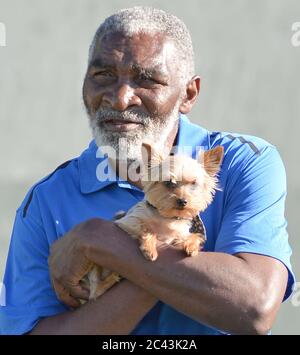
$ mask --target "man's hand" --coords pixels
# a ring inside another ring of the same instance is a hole
[[[127,260],[137,258],[145,262],[135,240],[119,228],[112,222],[94,218],[78,225],[51,246],[49,262],[51,281],[59,299],[72,308],[78,308],[72,312],[66,312],[53,316],[43,318],[35,327],[30,334],[67,334],[71,335],[80,334],[97,335],[118,334],[123,335],[131,333],[143,318],[157,303],[157,299],[149,292],[127,280],[117,284],[94,302],[89,302],[79,308],[78,298],[88,299],[89,291],[85,290],[80,281],[91,269],[95,263],[111,270],[120,272],[124,265],[121,256],[125,255]],[[127,261],[125,265],[132,264]]]
[[[105,231],[104,225],[109,222],[102,221],[99,219],[92,219],[78,225],[51,246],[49,259],[48,260],[51,280],[56,293],[59,299],[64,303],[72,308],[77,308],[80,304],[79,299],[88,299],[89,295],[89,291],[83,287],[80,281],[90,271],[94,264],[86,257],[86,250],[90,238],[96,235],[103,235],[104,229]]]

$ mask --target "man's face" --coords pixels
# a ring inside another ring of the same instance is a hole
[[[180,69],[176,54],[176,49],[172,42],[163,35],[137,34],[129,38],[119,33],[112,33],[99,40],[89,65],[83,88],[83,96],[95,138],[98,146],[111,146],[119,152],[124,148],[129,160],[139,159],[142,142],[156,145],[160,142],[162,146],[170,133],[178,123],[179,108],[185,87],[180,76]],[[125,145],[122,149],[119,144],[119,138],[126,138]]]

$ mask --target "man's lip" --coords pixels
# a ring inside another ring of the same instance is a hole
[[[116,124],[114,125],[129,124],[143,124],[140,122],[132,121],[128,120],[118,119],[107,119],[103,121],[103,123]]]
[[[107,120],[103,121],[103,123],[106,128],[107,129],[111,131],[120,132],[125,132],[132,131],[138,128],[143,123],[125,120],[112,119],[110,119],[112,120]]]

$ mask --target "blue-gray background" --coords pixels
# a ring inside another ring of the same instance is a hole
[[[90,134],[81,98],[81,88],[86,66],[88,47],[94,32],[101,21],[118,9],[135,5],[150,5],[159,7],[180,17],[187,23],[193,38],[196,56],[197,72],[202,76],[202,89],[199,101],[191,116],[192,120],[212,130],[223,130],[251,134],[265,138],[278,147],[287,168],[288,182],[287,216],[289,223],[290,242],[294,250],[293,263],[296,274],[300,272],[298,228],[300,190],[298,181],[300,148],[298,144],[300,103],[300,47],[294,48],[291,43],[292,32],[291,27],[294,22],[300,22],[300,0],[162,0],[156,1],[102,0],[0,0],[0,21],[6,25],[7,47],[0,47],[0,268],[0,281],[3,274],[8,245],[15,211],[30,186],[53,170],[61,163],[79,154],[88,145]],[[289,300],[283,305],[274,328],[274,333],[300,334],[300,309]]]

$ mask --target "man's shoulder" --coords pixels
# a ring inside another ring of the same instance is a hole
[[[77,175],[78,167],[78,158],[74,158],[63,163],[59,165],[55,168],[47,175],[34,184],[29,190],[19,208],[22,210],[23,217],[26,217],[28,210],[31,205],[33,200],[39,196],[45,197],[49,202],[54,198],[58,197],[67,186],[71,187],[75,183],[77,186],[78,174]]]
[[[252,135],[224,132],[210,132],[209,136],[210,144],[210,149],[220,145],[224,147],[224,153],[223,172],[226,172],[226,176],[240,175],[241,172],[250,170],[259,174],[265,169],[271,169],[272,166],[277,168],[278,175],[281,171],[283,178],[285,174],[285,168],[281,157],[276,147],[264,139]]]
[[[271,143],[266,140],[253,135],[236,133],[221,131],[211,131],[190,121],[183,115],[181,119],[181,124],[189,134],[186,135],[184,143],[190,142],[194,145],[200,146],[205,149],[210,149],[220,145],[224,147],[225,155],[227,158],[234,157],[244,158],[248,156],[260,156],[263,152],[269,148],[275,148]]]

